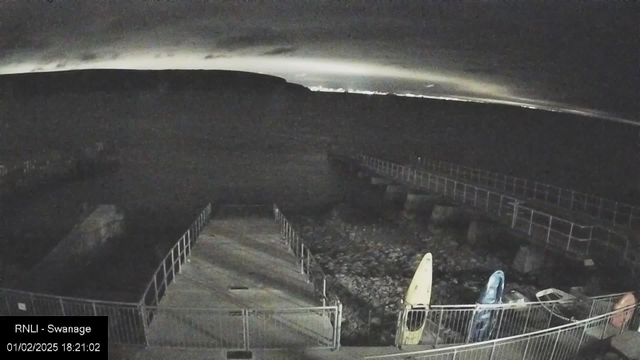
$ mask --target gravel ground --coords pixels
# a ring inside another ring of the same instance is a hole
[[[398,305],[398,300],[404,297],[406,290],[421,259],[426,252],[432,252],[434,261],[432,304],[455,304],[474,303],[480,291],[493,271],[500,269],[505,270],[507,281],[505,291],[514,289],[531,296],[544,285],[553,286],[553,280],[540,274],[527,276],[508,271],[518,246],[490,250],[464,244],[466,228],[455,222],[438,226],[429,223],[426,216],[418,217],[414,220],[406,220],[399,209],[389,209],[376,219],[371,212],[343,202],[331,210],[329,214],[313,216],[292,216],[293,223],[300,227],[305,244],[309,247],[322,268],[328,276],[331,289],[335,291],[343,303],[343,314],[342,337],[344,345],[386,345],[392,343],[395,329],[395,318],[394,311]]]

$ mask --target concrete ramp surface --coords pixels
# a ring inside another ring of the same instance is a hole
[[[250,218],[214,219],[206,226],[193,249],[190,261],[184,265],[157,308],[148,308],[153,320],[149,327],[149,346],[242,349],[316,347],[332,347],[334,335],[333,325],[337,310],[336,306],[322,307],[305,275],[300,273],[300,264],[281,238],[278,227],[272,219]]]

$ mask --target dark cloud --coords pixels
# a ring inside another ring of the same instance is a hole
[[[276,48],[271,50],[263,53],[262,55],[269,56],[274,55],[278,55],[289,54],[295,52],[297,49],[294,47],[278,47]]]

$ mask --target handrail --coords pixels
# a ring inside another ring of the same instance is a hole
[[[565,251],[584,255],[588,253],[593,226],[585,226],[545,213],[524,205],[521,200],[496,192],[491,191],[435,174],[363,155],[359,155],[358,159],[362,164],[378,173],[392,177],[435,192],[443,192],[445,196],[450,196],[467,204],[476,207],[482,207],[484,211],[495,215],[504,222],[508,222],[511,228],[521,233],[525,233],[533,239],[544,242],[546,246],[562,247]]]
[[[569,300],[564,299],[541,301],[535,301],[512,303],[486,304],[462,304],[440,305],[436,304],[429,307],[431,309],[452,309],[459,308],[463,309],[468,308],[476,308],[489,309],[519,307],[524,307],[534,305],[559,304],[571,304],[582,301],[588,300],[598,300],[610,298],[615,298],[623,296],[627,294],[635,294],[631,291],[629,292],[616,293],[585,297],[587,298],[583,299]]]
[[[620,239],[620,235],[597,226],[583,225],[554,216],[525,205],[522,200],[460,181],[407,166],[359,154],[348,156],[357,160],[364,166],[380,174],[400,180],[431,191],[440,192],[473,207],[478,208],[497,217],[500,221],[509,223],[510,228],[520,233],[527,234],[533,241],[544,242],[544,246],[550,246],[558,248],[565,252],[583,256],[601,256],[611,250],[617,252],[623,262],[632,266],[633,271],[640,267],[640,252],[630,248],[628,239]],[[591,246],[592,242],[605,249],[595,249]],[[601,230],[605,230],[606,239],[600,234]]]
[[[636,310],[640,310],[640,304],[634,304],[620,309],[586,319],[546,329],[518,335],[480,342],[472,343],[439,349],[433,349],[392,354],[370,356],[366,356],[362,359],[402,358],[406,356],[424,355],[450,353],[453,351],[458,352],[473,348],[485,348],[488,346],[494,346],[499,343],[510,343],[522,339],[529,338],[549,333],[558,333],[563,330],[570,328],[577,328],[583,325],[593,323],[599,320],[612,318],[614,316]]]
[[[424,166],[435,171],[448,174],[457,178],[472,182],[476,179],[478,183],[491,188],[545,203],[571,211],[575,211],[591,219],[600,220],[612,225],[614,229],[608,228],[600,224],[593,225],[594,232],[590,238],[598,240],[604,247],[604,252],[608,255],[609,249],[618,250],[623,262],[632,264],[634,273],[640,265],[640,250],[634,249],[628,236],[620,232],[619,226],[631,227],[636,225],[640,226],[640,209],[636,209],[634,218],[634,206],[615,202],[613,211],[609,210],[610,216],[605,218],[602,205],[614,202],[607,199],[537,182],[533,182],[534,186],[530,186],[531,181],[524,179],[440,161],[418,158],[416,162],[420,166]],[[628,216],[629,222],[619,222],[621,211],[625,206],[629,209]],[[589,198],[600,199],[597,206],[588,202]],[[598,208],[597,214],[588,211],[590,206]],[[596,254],[603,249],[595,249]],[[555,189],[553,193],[549,189]]]
[[[338,296],[328,287],[328,281],[327,277],[309,250],[301,240],[294,227],[286,218],[275,203],[273,207],[274,216],[279,225],[284,239],[300,262],[301,268],[301,273],[309,275],[309,279],[313,284],[315,292],[320,295],[324,307],[327,302],[340,303]],[[315,281],[317,279],[321,280],[319,283]],[[314,271],[318,276],[314,276]]]
[[[176,259],[178,267],[182,266],[184,256],[186,262],[186,257],[190,255],[192,246],[194,245],[200,233],[205,226],[211,214],[211,203],[209,203],[202,211],[192,225],[181,237],[163,259],[157,268],[148,284],[146,286],[141,299],[137,304],[144,305],[148,305],[145,300],[151,289],[151,286],[155,284],[155,305],[159,305],[158,276],[163,269],[163,276],[161,281],[165,281],[165,292],[168,285],[167,278],[170,271],[173,276],[171,280],[175,281],[175,273]],[[171,264],[168,269],[166,263],[169,258],[171,258]],[[178,254],[174,256],[176,248],[178,250]],[[181,268],[179,268],[178,273],[180,272]]]
[[[571,189],[565,189],[561,187],[527,179],[488,171],[442,161],[419,157],[411,159],[420,165],[427,166],[439,171],[455,175],[464,178],[469,177],[469,179],[477,178],[479,182],[484,181],[487,185],[492,184],[497,188],[500,183],[504,191],[510,190],[514,195],[520,193],[533,195],[533,199],[565,208],[571,211],[576,211],[593,218],[609,222],[616,226],[640,226],[640,207],[594,195],[584,193]]]

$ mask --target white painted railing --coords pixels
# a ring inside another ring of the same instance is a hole
[[[637,246],[631,245],[637,243],[628,237],[633,235],[633,228],[630,232],[624,231],[617,231],[616,227],[631,227],[640,226],[640,211],[634,209],[631,205],[614,202],[603,198],[524,179],[439,161],[419,158],[413,160],[422,168],[487,188],[494,189],[502,193],[509,194],[524,200],[532,200],[573,212],[574,211],[595,220],[603,220],[593,225],[590,239],[599,241],[593,243],[594,247],[589,252],[602,259],[621,261],[626,264],[631,265],[634,274],[640,266],[640,251]],[[615,228],[606,227],[607,223]]]
[[[580,225],[528,207],[519,199],[462,182],[421,170],[362,155],[358,155],[358,160],[366,167],[382,175],[449,197],[487,213],[517,232],[525,235],[535,242],[549,247],[553,247],[582,256],[588,255],[590,246],[593,227]]]
[[[637,322],[637,313],[640,309],[639,304],[587,319],[551,328],[519,335],[440,349],[408,352],[387,355],[367,356],[362,359],[431,359],[454,360],[470,359],[479,360],[507,359],[524,360],[537,360],[541,359],[558,360],[573,359],[586,348],[598,341],[622,332]]]
[[[195,244],[201,232],[207,224],[211,214],[211,204],[208,204],[201,212],[198,217],[188,230],[184,233],[160,263],[146,287],[143,293],[140,304],[148,306],[158,306],[162,298],[165,294],[170,284],[176,281],[176,274],[181,273],[183,264],[186,262],[191,253],[191,249]]]
[[[577,212],[590,217],[604,221],[616,226],[633,227],[640,227],[640,207],[594,195],[587,194],[572,190],[531,180],[464,166],[437,160],[433,160],[422,157],[412,159],[412,162],[427,170],[439,172],[453,178],[483,185],[498,190],[506,194],[519,195],[559,207],[572,212]]]
[[[422,345],[432,345],[436,347],[444,347],[474,342],[471,336],[471,325],[477,316],[493,319],[494,325],[491,332],[486,334],[486,340],[514,336],[546,329],[563,321],[553,316],[550,310],[562,309],[570,311],[576,319],[586,319],[605,314],[612,311],[614,304],[628,293],[620,293],[587,298],[582,300],[570,301],[562,300],[539,302],[517,303],[507,303],[491,305],[476,304],[460,305],[432,305],[428,309],[406,310],[399,311],[398,317],[408,324],[407,328],[418,328],[421,322],[426,322]]]

